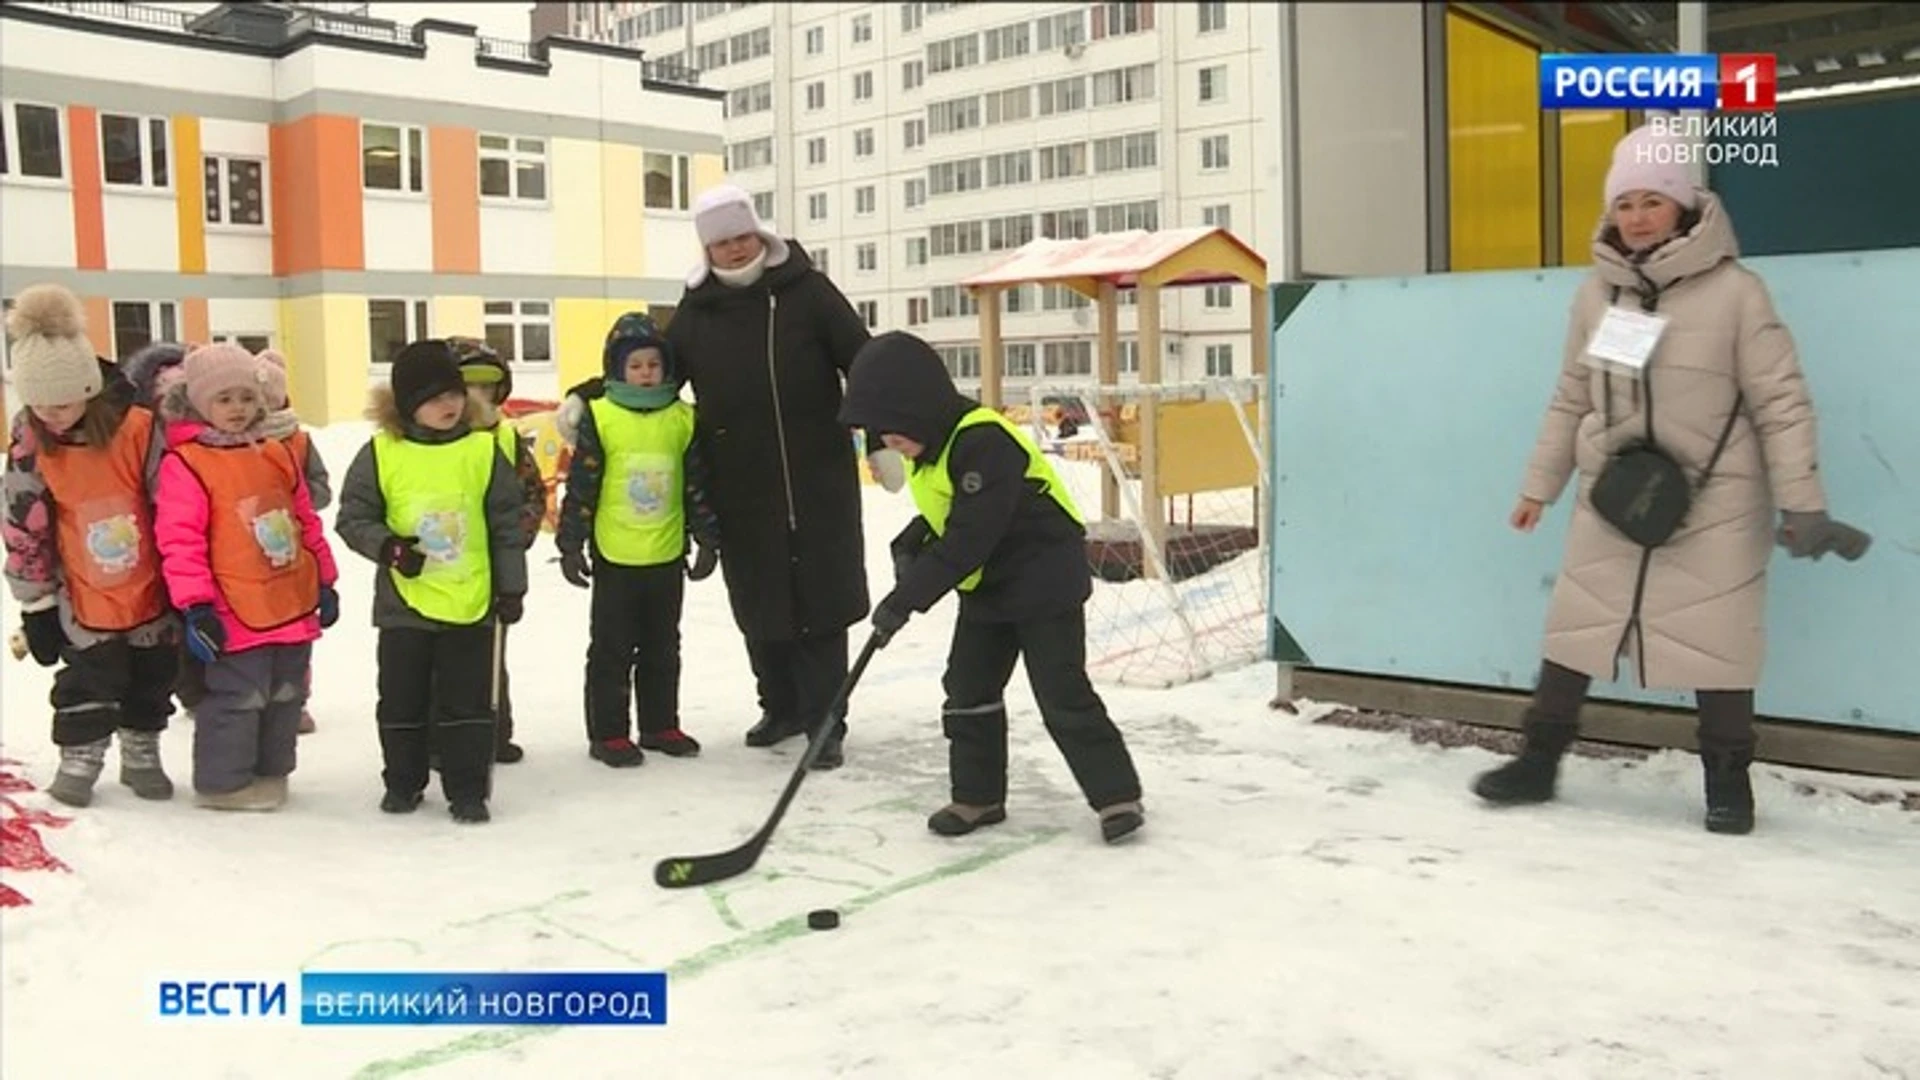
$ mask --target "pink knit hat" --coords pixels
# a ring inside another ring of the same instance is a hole
[[[260,376],[265,406],[271,410],[279,410],[288,407],[287,362],[284,356],[271,348],[258,354],[256,358],[260,366]]]
[[[214,399],[224,391],[243,387],[252,389],[260,396],[263,408],[268,407],[262,365],[256,357],[240,346],[228,343],[220,343],[196,348],[187,355],[181,366],[187,399],[194,411],[203,419],[207,418]]]
[[[1654,130],[1650,125],[1630,132],[1617,143],[1604,186],[1604,199],[1608,208],[1622,195],[1634,191],[1650,191],[1671,199],[1684,208],[1691,209],[1697,206],[1698,194],[1688,163],[1697,148],[1681,137]]]

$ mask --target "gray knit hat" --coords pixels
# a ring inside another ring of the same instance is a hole
[[[85,331],[84,309],[79,298],[63,286],[46,284],[29,287],[20,294],[8,319],[13,388],[23,405],[44,407],[66,405],[88,400],[101,392],[103,380],[100,364]]]

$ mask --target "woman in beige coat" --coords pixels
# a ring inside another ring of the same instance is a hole
[[[1717,197],[1695,187],[1686,168],[1649,128],[1622,139],[1605,183],[1607,208],[1593,245],[1594,268],[1574,297],[1562,369],[1510,523],[1530,532],[1576,471],[1580,477],[1563,564],[1552,594],[1539,683],[1524,722],[1525,747],[1516,759],[1476,779],[1474,791],[1499,805],[1553,798],[1559,759],[1576,736],[1580,709],[1592,679],[1615,679],[1625,657],[1644,688],[1693,690],[1697,701],[1709,831],[1745,834],[1754,824],[1748,768],[1754,752],[1754,693],[1763,663],[1766,570],[1775,539],[1797,556],[1864,554],[1867,536],[1828,518],[1819,471],[1814,408],[1792,342],[1759,278],[1736,261],[1738,241]],[[1594,508],[1592,489],[1611,455],[1650,435],[1651,442],[1673,459],[1695,485],[1691,509],[1669,540],[1650,548],[1623,534]],[[1596,330],[1615,306],[1666,321],[1640,372],[1603,367],[1588,355]]]

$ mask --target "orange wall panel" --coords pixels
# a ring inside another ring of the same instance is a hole
[[[433,238],[433,265],[436,273],[479,273],[480,267],[477,132],[467,128],[434,127],[429,130],[429,177]]]
[[[88,337],[98,357],[113,357],[113,334],[111,302],[109,297],[82,297]]]
[[[364,243],[358,121],[350,116],[314,115],[271,129],[269,146],[274,220],[273,247],[275,274],[281,276],[323,270],[359,270],[364,268]]]
[[[208,298],[200,297],[189,297],[182,300],[181,305],[182,327],[181,326],[182,344],[203,344],[210,343],[211,335]]]
[[[77,269],[106,270],[106,254],[104,232],[103,183],[97,111],[89,106],[68,106],[69,171],[71,180]]]

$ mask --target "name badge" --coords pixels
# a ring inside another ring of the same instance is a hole
[[[1667,323],[1666,317],[1611,306],[1587,345],[1585,359],[1590,366],[1602,366],[1635,378],[1640,377],[1658,344]]]

